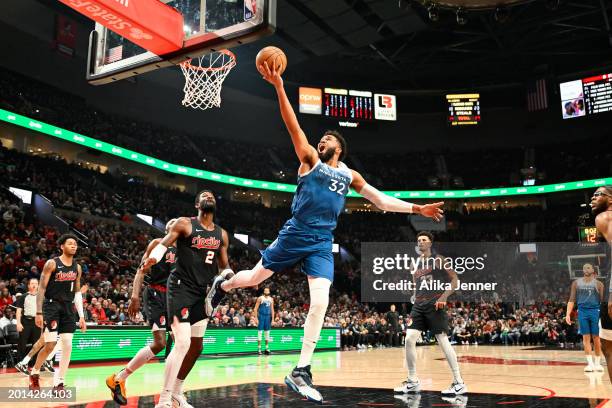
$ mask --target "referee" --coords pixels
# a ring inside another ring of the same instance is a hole
[[[19,333],[18,352],[19,359],[23,358],[26,354],[27,344],[33,344],[37,342],[41,334],[41,329],[35,325],[36,309],[36,303],[38,287],[38,280],[35,278],[31,278],[28,283],[28,292],[21,296],[19,296],[15,303],[15,307],[17,308],[17,329]]]

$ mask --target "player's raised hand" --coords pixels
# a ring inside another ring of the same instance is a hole
[[[265,60],[263,65],[260,65],[259,70],[262,75],[264,80],[265,80],[274,86],[277,87],[283,86],[283,82],[282,78],[274,65],[271,69]]]
[[[444,205],[444,202],[438,202],[422,205],[420,210],[420,214],[426,217],[431,218],[438,222],[442,220],[444,212],[441,207]]]

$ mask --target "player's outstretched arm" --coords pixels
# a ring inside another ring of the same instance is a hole
[[[191,223],[189,219],[185,217],[181,217],[174,223],[173,223],[165,237],[158,244],[154,246],[148,257],[141,264],[139,268],[147,269],[160,261],[163,257],[169,246],[173,245],[179,237],[191,235]]]
[[[141,263],[139,268],[138,268],[132,284],[132,291],[130,301],[128,308],[128,313],[131,318],[135,318],[136,315],[140,309],[140,296],[141,290],[144,280],[144,275],[150,271],[150,267],[144,268],[147,259],[149,258],[152,251],[161,241],[161,238],[156,238],[149,243],[142,257]]]
[[[391,196],[386,195],[367,183],[363,177],[357,171],[352,170],[353,179],[351,186],[356,191],[383,211],[409,213],[419,214],[433,219],[440,222],[444,213],[442,209],[444,202],[439,202],[422,205],[419,205],[403,201]]]
[[[307,164],[312,167],[316,164],[318,157],[316,149],[310,145],[303,131],[300,126],[294,111],[288,98],[285,91],[282,78],[273,66],[271,70],[266,61],[264,65],[259,67],[259,71],[263,74],[263,78],[268,82],[273,85],[277,93],[281,114],[284,122],[291,137],[295,151],[301,163]]]

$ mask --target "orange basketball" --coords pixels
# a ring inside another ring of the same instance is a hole
[[[266,61],[271,70],[274,66],[278,73],[282,75],[287,65],[287,58],[284,52],[280,49],[276,47],[272,46],[267,46],[259,51],[256,57],[256,67],[261,74],[263,72],[258,68],[265,63]]]

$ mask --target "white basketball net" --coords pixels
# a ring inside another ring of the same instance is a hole
[[[183,105],[191,108],[204,110],[213,107],[220,107],[221,101],[221,92],[223,81],[236,64],[236,59],[234,54],[228,50],[221,50],[181,63],[180,65],[185,78]]]

